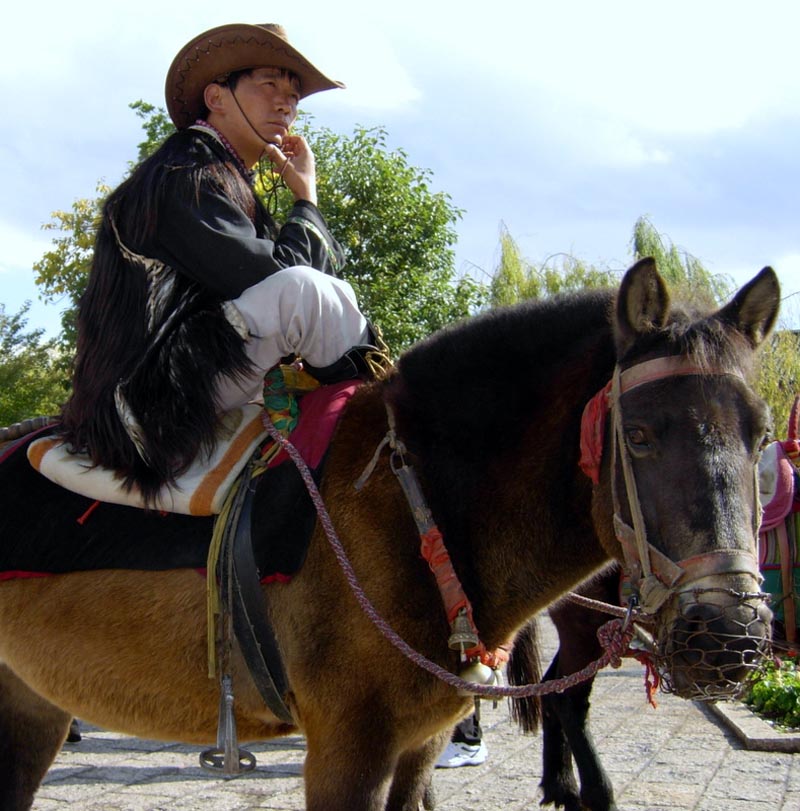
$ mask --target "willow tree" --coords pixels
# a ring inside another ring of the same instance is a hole
[[[500,257],[490,284],[490,301],[493,306],[505,305],[531,298],[539,298],[570,290],[612,285],[619,281],[621,272],[586,264],[566,254],[557,254],[538,264],[525,258],[508,230],[502,225],[500,237]],[[683,300],[705,308],[712,309],[725,303],[735,291],[733,281],[728,275],[711,273],[696,257],[679,248],[657,231],[648,218],[642,216],[634,225],[630,246],[634,261],[648,256],[653,257],[674,298]],[[772,338],[760,351],[756,388],[772,410],[774,435],[780,439],[786,437],[789,415],[796,395],[800,393],[800,339],[794,331],[779,326]]]
[[[505,225],[501,223],[499,260],[494,270],[489,286],[489,302],[491,306],[503,306],[525,300],[545,297],[586,288],[608,287],[616,283],[618,277],[615,272],[586,263],[565,253],[555,254],[538,263],[533,262],[525,257]]]

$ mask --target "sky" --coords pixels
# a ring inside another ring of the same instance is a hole
[[[538,263],[561,253],[621,271],[632,263],[630,241],[635,220],[644,215],[667,240],[701,260],[708,269],[743,284],[767,264],[774,267],[782,283],[784,324],[800,327],[800,48],[800,4],[793,0],[669,0],[508,0],[501,2],[434,0],[305,2],[271,8],[260,2],[221,3],[199,0],[190,3],[40,0],[36,3],[13,3],[4,12],[5,35],[0,57],[0,88],[6,108],[0,154],[4,190],[0,198],[0,299],[10,313],[31,299],[28,327],[58,332],[60,305],[39,303],[32,267],[52,245],[53,233],[41,230],[55,210],[69,210],[76,199],[95,197],[98,181],[114,186],[121,180],[145,133],[129,105],[139,99],[162,107],[165,71],[183,44],[205,29],[232,22],[280,22],[294,45],[329,76],[344,81],[348,88],[310,96],[301,106],[317,122],[347,136],[358,126],[384,126],[390,147],[404,149],[411,164],[432,171],[432,188],[447,193],[464,215],[457,225],[456,270],[487,281],[498,262],[500,230],[506,226],[527,258]]]

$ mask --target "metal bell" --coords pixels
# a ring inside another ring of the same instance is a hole
[[[448,641],[449,648],[455,650],[461,650],[462,654],[467,649],[477,646],[479,641],[478,637],[471,625],[465,609],[463,607],[451,623],[451,634]]]
[[[479,685],[500,685],[502,680],[500,672],[482,663],[478,660],[476,660],[460,671],[459,675],[462,680]],[[458,690],[460,695],[474,695],[466,688]]]

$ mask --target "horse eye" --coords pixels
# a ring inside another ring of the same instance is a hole
[[[647,439],[644,431],[639,428],[632,428],[627,431],[626,436],[628,443],[632,448],[641,449],[648,447]]]

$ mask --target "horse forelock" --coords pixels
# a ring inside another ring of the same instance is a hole
[[[747,380],[753,375],[756,353],[744,335],[713,314],[703,314],[685,305],[679,305],[672,308],[667,324],[659,330],[641,335],[620,360],[621,364],[626,367],[647,358],[663,355],[676,355],[685,357],[698,367],[701,372],[712,373],[722,370],[740,373]]]

